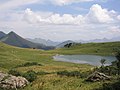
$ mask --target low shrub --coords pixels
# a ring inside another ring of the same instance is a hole
[[[40,71],[35,74],[39,75],[43,75],[50,74],[50,73],[42,71]]]
[[[35,72],[31,70],[29,71],[27,71],[27,72],[23,74],[23,78],[24,76],[29,82],[33,82],[37,77],[37,76],[36,72]]]
[[[38,65],[36,66],[41,66],[43,65],[36,62],[27,62],[25,63],[17,66],[14,68],[23,67],[31,66]]]
[[[25,72],[27,73],[22,73],[14,69],[11,69],[8,73],[15,76],[21,76],[26,78],[29,82],[33,82],[37,77],[37,75],[43,75],[50,74],[50,73],[42,71],[40,71],[36,73],[36,72],[32,70]]]
[[[106,66],[98,68],[95,68],[95,71],[101,72],[107,75],[117,75],[118,74],[118,70],[117,67],[110,65],[112,66]]]
[[[93,71],[85,71],[87,72],[82,72],[81,74],[81,78],[87,78],[91,73],[92,75]]]
[[[66,71],[61,71],[57,72],[57,75],[66,76],[67,76],[70,77],[68,76],[75,77],[81,77],[81,73],[78,71],[71,71],[71,72],[64,70]]]
[[[118,82],[110,83],[111,82],[107,83],[104,83],[101,88],[93,89],[96,90],[120,90],[120,80],[116,81]]]
[[[8,72],[8,73],[15,76],[21,76],[21,73],[19,71],[12,69]]]

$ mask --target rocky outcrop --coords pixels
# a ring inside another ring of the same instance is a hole
[[[88,75],[87,81],[95,82],[96,81],[109,80],[111,79],[111,77],[104,74],[105,73],[96,72],[98,71],[95,72],[89,76]]]
[[[18,76],[18,77],[11,75],[1,72],[0,73],[0,88],[8,89],[9,90],[13,89],[22,88],[29,84],[29,82],[23,77]]]

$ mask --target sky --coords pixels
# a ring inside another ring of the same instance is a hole
[[[25,38],[42,38],[47,40],[48,39],[55,41],[76,40],[85,40],[98,39],[107,38],[109,39],[115,37],[120,36],[120,0],[0,0],[0,31],[7,33],[11,31],[13,31]]]

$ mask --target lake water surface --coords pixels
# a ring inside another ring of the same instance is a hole
[[[100,66],[101,65],[100,60],[102,59],[106,59],[106,64],[104,65],[110,65],[111,63],[112,62],[116,60],[116,57],[112,56],[105,56],[91,55],[57,55],[53,57],[55,61],[59,61],[70,62],[75,63],[88,64],[96,66]]]

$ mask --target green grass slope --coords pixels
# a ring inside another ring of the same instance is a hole
[[[82,44],[78,44],[74,45],[69,48],[64,48],[53,50],[52,52],[60,54],[89,54],[104,55],[114,55],[115,50],[116,48],[120,48],[120,42],[108,42],[106,43],[92,43]]]
[[[110,81],[100,82],[91,83],[89,82],[84,82],[85,78],[69,77],[64,76],[62,77],[56,74],[56,72],[65,70],[69,71],[73,71],[86,72],[91,70],[92,68],[93,70],[93,66],[82,64],[78,64],[62,62],[53,61],[52,55],[53,56],[57,54],[94,54],[107,55],[111,55],[113,50],[113,48],[120,47],[120,42],[107,43],[101,44],[96,43],[96,44],[91,43],[89,44],[75,45],[68,49],[68,48],[59,49],[47,51],[40,50],[34,49],[26,49],[10,46],[0,42],[0,71],[7,72],[11,69],[13,68],[22,73],[26,72],[30,70],[34,70],[36,72],[41,72],[41,71],[50,73],[51,74],[43,75],[38,75],[37,79],[28,86],[20,90],[93,90],[93,89],[101,87],[103,83],[106,83]],[[14,68],[15,67],[22,64],[26,63],[27,62],[36,62],[40,64],[42,64],[42,66],[35,65],[33,66],[20,67]],[[94,51],[98,49],[100,49],[98,53]]]
[[[53,57],[56,53],[55,54],[52,50],[51,52],[35,49],[26,49],[10,46],[0,42],[0,67],[4,69],[8,70],[15,67],[15,66],[26,63],[27,62],[36,62],[42,64],[46,66],[45,68],[51,69],[49,68],[52,67],[56,68],[56,70],[60,68],[58,67],[61,67],[71,69],[71,67],[82,67],[78,64],[75,64],[71,63],[61,62],[53,61],[52,55]],[[88,66],[89,67],[92,67],[89,65],[81,65],[86,67]]]

